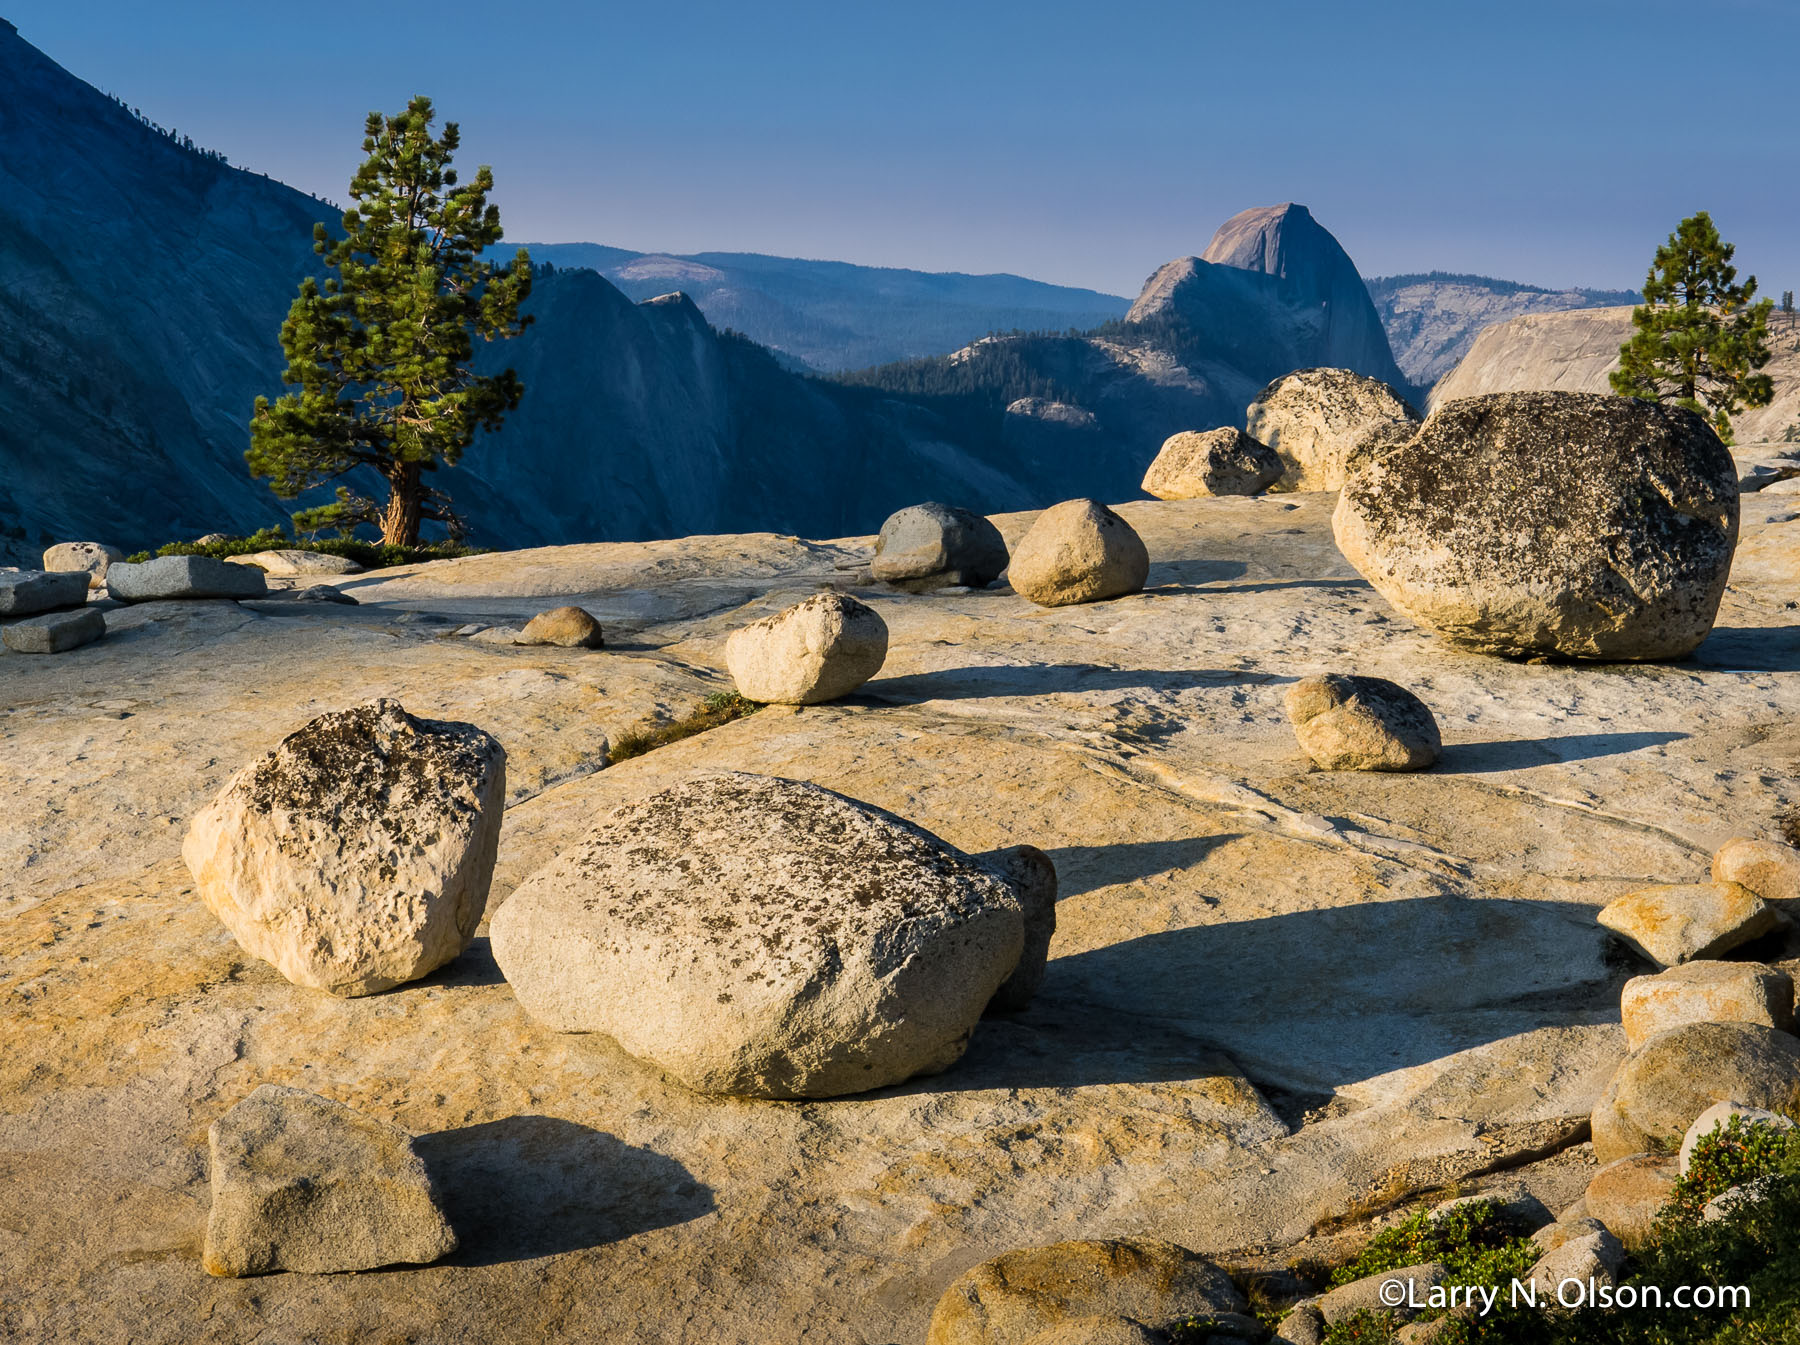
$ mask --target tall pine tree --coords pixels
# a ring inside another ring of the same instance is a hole
[[[282,380],[297,391],[255,401],[247,462],[284,500],[364,467],[385,479],[388,498],[382,503],[339,486],[335,502],[294,514],[301,531],[375,524],[387,544],[416,545],[422,520],[436,520],[461,531],[447,496],[425,484],[424,473],[456,463],[479,428],[494,430],[521,399],[522,385],[514,371],[479,377],[471,369],[474,336],[489,340],[515,336],[532,320],[518,312],[531,287],[531,266],[524,249],[504,268],[478,258],[502,237],[498,208],[486,201],[494,179],[485,165],[464,185],[449,164],[460,140],[455,122],[434,138],[432,102],[417,96],[399,116],[369,115],[363,149],[368,157],[352,179],[341,239],[315,225],[314,248],[334,275],[304,281],[279,334],[288,363]]]
[[[1643,290],[1645,303],[1633,311],[1634,334],[1620,349],[1621,366],[1610,377],[1612,389],[1622,395],[1657,400],[1671,399],[1709,417],[1723,440],[1731,442],[1731,414],[1739,409],[1767,406],[1774,396],[1770,377],[1756,373],[1772,358],[1766,344],[1771,301],[1754,302],[1755,277],[1738,286],[1731,261],[1735,248],[1722,240],[1707,211],[1684,220],[1656,254]]]

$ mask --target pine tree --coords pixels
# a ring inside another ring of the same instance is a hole
[[[1731,441],[1730,415],[1741,408],[1766,406],[1774,398],[1770,377],[1756,373],[1772,358],[1766,344],[1771,301],[1754,302],[1756,278],[1736,285],[1736,269],[1730,264],[1735,248],[1722,240],[1707,211],[1684,220],[1656,254],[1643,290],[1645,304],[1633,310],[1634,335],[1620,349],[1621,367],[1610,376],[1613,390],[1622,395],[1657,400],[1669,399],[1709,417],[1723,440]]]
[[[479,260],[479,254],[502,238],[498,208],[486,201],[494,179],[485,165],[464,185],[449,165],[460,140],[455,122],[434,139],[432,102],[418,96],[396,117],[370,113],[362,149],[368,157],[352,179],[341,239],[316,224],[313,247],[334,275],[304,279],[279,335],[288,362],[282,381],[297,391],[255,401],[247,462],[284,500],[364,467],[385,479],[388,499],[382,504],[340,485],[335,502],[293,515],[300,531],[377,525],[386,544],[415,545],[424,519],[442,521],[457,535],[462,530],[445,494],[424,484],[424,473],[456,463],[479,429],[495,430],[520,400],[523,386],[514,371],[479,377],[470,369],[475,335],[490,340],[515,336],[532,320],[518,313],[531,288],[530,258],[522,248],[508,267]]]

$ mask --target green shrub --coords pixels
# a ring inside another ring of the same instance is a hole
[[[681,718],[661,724],[650,724],[628,731],[612,742],[608,752],[608,765],[613,765],[675,742],[694,736],[756,712],[763,706],[734,691],[709,694],[693,712]]]
[[[1677,1222],[1698,1221],[1707,1202],[1730,1188],[1771,1173],[1800,1168],[1800,1144],[1795,1143],[1793,1132],[1766,1125],[1744,1124],[1741,1116],[1731,1115],[1724,1126],[1697,1140],[1690,1161],[1688,1173],[1677,1180],[1664,1216]]]
[[[1455,1208],[1434,1219],[1428,1210],[1421,1210],[1400,1224],[1376,1234],[1355,1259],[1333,1271],[1328,1284],[1335,1287],[1388,1271],[1435,1260],[1448,1267],[1452,1284],[1506,1284],[1526,1271],[1537,1258],[1538,1251],[1522,1228],[1493,1202],[1484,1200]]]
[[[163,545],[154,552],[145,551],[128,556],[128,562],[143,562],[155,556],[184,555],[202,555],[219,559],[281,549],[301,549],[348,558],[370,570],[485,553],[488,548],[476,548],[446,541],[407,547],[347,538],[297,540],[278,528],[265,528],[245,538],[230,538],[216,543],[174,542]]]

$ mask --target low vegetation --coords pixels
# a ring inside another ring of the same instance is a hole
[[[208,542],[171,542],[152,551],[142,551],[126,558],[132,562],[142,562],[156,557],[174,555],[201,555],[221,559],[273,550],[298,548],[348,558],[369,570],[481,554],[488,550],[445,541],[404,546],[346,538],[296,540],[279,529],[262,529],[248,537]]]
[[[706,697],[695,711],[681,718],[662,723],[652,723],[620,735],[610,746],[607,759],[610,766],[643,755],[658,748],[692,737],[749,715],[762,708],[759,703],[751,701],[734,691],[714,693]]]
[[[1490,1201],[1470,1204],[1434,1222],[1423,1212],[1375,1236],[1355,1259],[1338,1267],[1298,1264],[1295,1270],[1316,1283],[1332,1287],[1414,1264],[1435,1260],[1450,1266],[1453,1285],[1497,1285],[1504,1292],[1487,1315],[1449,1315],[1433,1345],[1800,1345],[1800,1139],[1796,1133],[1742,1125],[1735,1120],[1696,1144],[1688,1175],[1679,1182],[1649,1244],[1629,1259],[1618,1281],[1615,1304],[1556,1313],[1509,1301],[1510,1286],[1537,1260],[1538,1250]],[[1365,1312],[1335,1323],[1326,1331],[1326,1345],[1393,1345],[1401,1322],[1390,1314]],[[1682,1288],[1742,1287],[1748,1291],[1748,1306],[1676,1306],[1672,1296]],[[1729,1203],[1722,1216],[1707,1222],[1701,1211],[1714,1196],[1762,1178],[1757,1199]],[[1204,1323],[1193,1322],[1176,1329],[1177,1345],[1205,1340]]]

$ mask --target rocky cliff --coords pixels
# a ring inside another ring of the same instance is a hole
[[[1367,288],[1402,372],[1419,388],[1429,388],[1463,358],[1483,328],[1524,315],[1636,303],[1640,297],[1634,292],[1581,289],[1555,291],[1482,276],[1435,272],[1368,279]]]
[[[1461,361],[1432,390],[1429,405],[1434,408],[1454,399],[1494,392],[1533,390],[1609,392],[1608,374],[1617,367],[1619,347],[1631,336],[1630,306],[1525,315],[1484,329]],[[1780,440],[1790,425],[1800,425],[1800,328],[1778,315],[1773,319],[1770,346],[1773,358],[1763,371],[1774,380],[1776,397],[1768,407],[1744,411],[1733,417],[1734,436],[1739,445]]]

